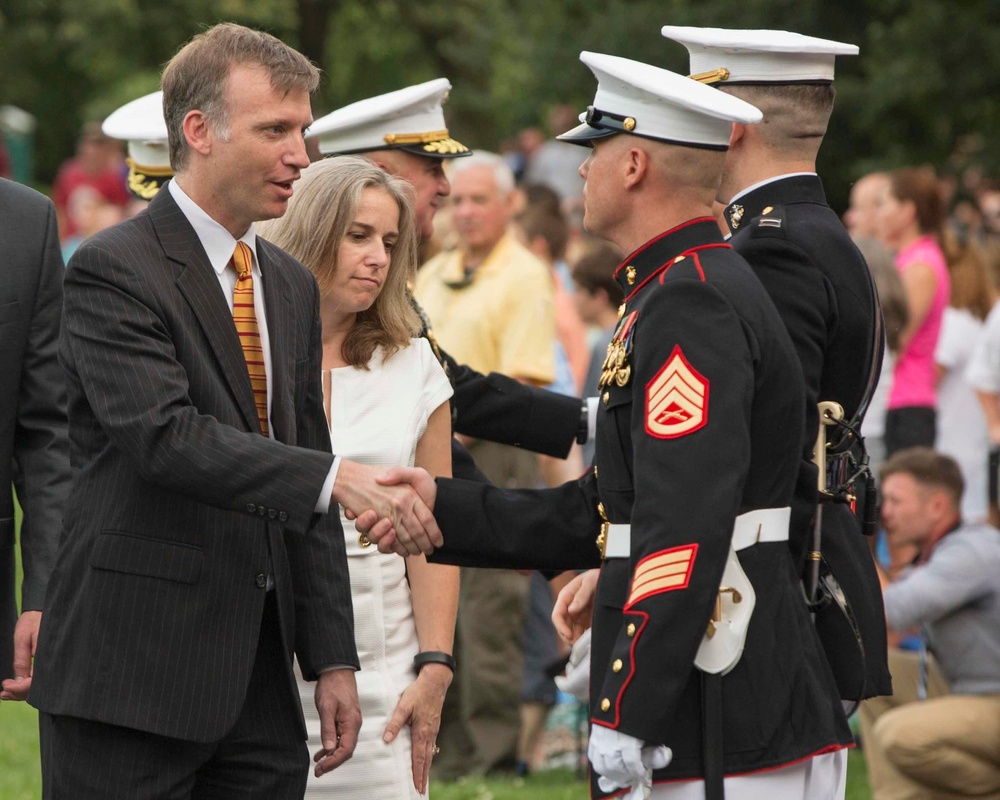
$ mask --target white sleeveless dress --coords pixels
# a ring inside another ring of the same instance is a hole
[[[362,669],[356,675],[363,721],[358,744],[352,759],[318,779],[311,770],[305,798],[336,798],[340,800],[402,800],[422,797],[413,786],[409,727],[405,725],[392,745],[383,744],[382,734],[401,693],[413,681],[412,658],[419,650],[404,562],[400,556],[380,554],[374,546],[361,548],[355,524],[345,518],[341,509],[351,582],[356,642]],[[417,338],[383,364],[381,350],[376,350],[367,370],[345,367],[332,370],[330,403],[331,439],[334,454],[366,464],[413,466],[417,444],[426,429],[430,414],[452,395],[452,388],[425,338]],[[321,748],[319,720],[314,701],[315,684],[299,680],[299,689],[309,734],[308,746],[311,755]]]

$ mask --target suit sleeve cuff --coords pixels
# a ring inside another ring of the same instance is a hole
[[[327,672],[339,670],[352,670],[357,671],[356,667],[352,665],[343,663],[335,663],[327,665],[322,665],[316,669],[316,674],[320,675]]]
[[[323,485],[315,506],[315,513],[325,514],[329,512],[330,508],[332,493],[335,482],[341,463],[341,456],[335,456],[329,472]]]

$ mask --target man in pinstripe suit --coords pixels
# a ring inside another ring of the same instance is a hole
[[[43,617],[30,700],[39,710],[45,798],[301,798],[308,766],[304,728],[290,665],[294,651],[306,678],[317,679],[316,700],[324,727],[316,771],[332,770],[352,754],[361,720],[353,672],[357,664],[344,542],[333,502],[355,510],[378,507],[419,538],[441,541],[431,516],[415,493],[391,495],[373,482],[373,470],[332,456],[319,388],[321,345],[317,286],[304,266],[254,235],[253,222],[283,214],[295,180],[308,162],[303,139],[319,74],[305,58],[269,35],[223,23],[192,39],[163,72],[164,105],[174,178],[141,215],[95,237],[78,250],[67,271],[61,357],[67,376],[74,477],[61,546]],[[258,409],[250,376],[255,364],[233,325],[233,288],[248,281],[264,373]]]

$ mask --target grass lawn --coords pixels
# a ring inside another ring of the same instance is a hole
[[[0,799],[5,800],[38,800],[41,796],[41,785],[38,746],[37,713],[25,703],[1,702],[0,707]],[[432,783],[430,795],[436,800],[589,800],[587,785],[567,769],[536,772],[527,778],[471,779],[454,783]],[[871,800],[863,756],[859,751],[851,751],[849,761],[847,800]],[[20,584],[20,554],[18,550],[18,588]],[[16,508],[15,513],[19,525],[20,513]]]
[[[0,798],[7,800],[36,800],[41,797],[41,788],[38,753],[37,720],[35,710],[23,703],[0,702]],[[446,784],[436,783],[431,786],[431,797],[435,800],[588,800],[586,783],[577,780],[573,773],[567,770],[552,770],[535,773],[525,779],[512,778],[476,779]],[[871,800],[863,758],[860,752],[851,751],[849,762],[847,800]]]

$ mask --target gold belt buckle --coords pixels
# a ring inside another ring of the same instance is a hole
[[[596,540],[596,544],[601,556],[601,560],[605,560],[607,543],[610,526],[603,503],[599,502],[597,508],[600,515],[603,521],[601,525],[600,532]]]

